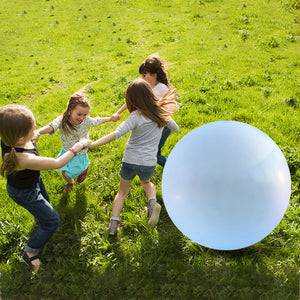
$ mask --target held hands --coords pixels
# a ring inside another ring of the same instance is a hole
[[[35,130],[34,133],[34,135],[32,139],[33,141],[38,142],[40,135],[41,135],[38,130]]]
[[[80,147],[79,151],[85,148],[87,148],[88,145],[92,143],[93,142],[89,139],[83,138],[81,138],[74,146],[78,144],[79,148]]]
[[[90,143],[87,147],[88,148],[92,148],[96,147],[101,146],[114,140],[115,140],[115,132],[113,132],[97,140]]]
[[[110,117],[110,118],[112,122],[116,122],[116,121],[120,120],[120,114],[116,113],[114,114]]]

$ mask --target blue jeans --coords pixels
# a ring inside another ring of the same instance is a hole
[[[165,143],[171,132],[171,131],[168,127],[164,127],[163,130],[162,134],[158,147],[157,159],[157,163],[163,167],[164,167],[165,164],[167,159],[165,156],[161,155],[161,149]]]
[[[41,177],[39,181],[33,188],[27,189],[17,189],[7,184],[7,190],[9,197],[13,199],[16,203],[23,207],[33,215],[35,219],[39,221],[37,230],[33,234],[29,240],[25,248],[25,251],[34,254],[38,254],[42,248],[51,237],[54,233],[58,227],[59,223],[59,217],[57,213],[54,208],[50,205],[49,201],[49,197],[46,190],[43,182]]]

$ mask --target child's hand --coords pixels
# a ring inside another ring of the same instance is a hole
[[[90,139],[82,138],[78,141],[81,143],[83,147],[82,146],[83,149],[87,147],[88,145],[92,143],[92,141]]]
[[[33,140],[36,142],[38,142],[40,135],[39,131],[35,130],[34,133],[34,135],[32,139]]]
[[[120,120],[120,114],[114,113],[116,114],[114,114],[110,117],[112,122],[116,122],[116,121]]]

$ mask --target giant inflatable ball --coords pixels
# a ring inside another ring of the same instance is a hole
[[[169,156],[164,169],[162,179],[162,193],[165,206],[168,213],[175,226],[186,236],[193,241],[205,247],[220,250],[234,250],[244,248],[257,243],[271,233],[282,219],[288,206],[291,190],[291,180],[288,165],[280,149],[272,139],[259,129],[244,123],[233,121],[218,121],[203,125],[193,130],[183,137],[175,146]]]

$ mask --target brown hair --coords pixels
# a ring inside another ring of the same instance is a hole
[[[165,65],[162,59],[156,54],[151,54],[153,55],[148,56],[140,66],[139,69],[139,73],[142,74],[150,73],[151,74],[157,74],[157,81],[162,83],[168,86],[170,85],[169,82],[167,75],[167,70]]]
[[[130,83],[126,91],[125,95],[127,107],[130,113],[135,110],[139,111],[146,117],[157,123],[160,128],[165,126],[169,122],[171,114],[177,112],[180,104],[176,100],[177,97],[175,93],[175,89],[170,89],[159,101],[154,95],[151,87],[148,82],[142,79],[136,79]]]
[[[62,119],[62,128],[64,132],[66,135],[70,133],[71,133],[72,130],[76,130],[75,126],[70,122],[69,118],[71,113],[75,108],[78,104],[79,105],[83,107],[87,107],[91,108],[89,101],[87,97],[81,94],[75,94],[73,95],[72,95],[68,102],[68,104],[67,108],[64,113]]]
[[[7,146],[11,147],[11,151],[3,156],[3,162],[1,168],[1,175],[6,177],[15,171],[18,164],[17,159],[16,152],[14,148],[18,141],[22,137],[26,137],[35,124],[34,117],[31,111],[27,107],[13,104],[9,104],[0,108],[0,135],[2,140]]]

